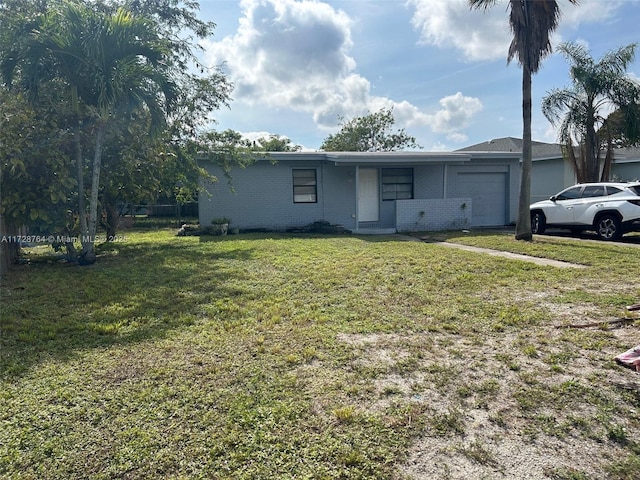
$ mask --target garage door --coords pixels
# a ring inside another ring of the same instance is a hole
[[[505,173],[499,172],[457,172],[453,188],[454,194],[453,196],[472,199],[472,226],[502,226],[506,224],[507,210],[506,206],[507,196],[507,177]]]

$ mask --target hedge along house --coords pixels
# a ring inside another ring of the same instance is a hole
[[[224,185],[224,172],[211,161],[201,160],[201,165],[220,180],[216,183],[204,182],[199,199],[199,218],[201,225],[207,226],[216,218],[231,218],[231,228],[243,230],[283,230],[301,227],[317,221],[324,221],[341,226],[355,233],[388,233],[400,231],[440,230],[475,227],[501,226],[513,223],[517,215],[517,197],[520,173],[520,155],[508,152],[435,153],[411,152],[272,152],[245,168],[234,168],[231,172],[232,189]]]

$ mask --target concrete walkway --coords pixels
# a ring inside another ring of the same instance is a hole
[[[539,265],[550,266],[561,268],[587,268],[587,266],[573,263],[525,255],[502,251],[464,245],[446,242],[426,242],[446,247],[459,249],[473,252],[480,253],[534,263]]]
[[[518,260],[546,266],[551,266],[561,268],[587,268],[587,266],[573,263],[537,257],[490,249],[470,246],[460,244],[445,242],[431,241],[409,235],[396,234],[396,237],[400,237],[404,240],[409,241],[418,241],[437,245],[450,248],[454,248],[468,251],[478,253]]]

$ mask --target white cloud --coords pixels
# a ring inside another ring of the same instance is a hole
[[[265,131],[251,131],[249,132],[240,132],[243,138],[251,141],[255,141],[259,139],[265,138],[269,138],[272,134],[272,133]],[[275,135],[281,139],[287,139],[288,137],[284,135]]]
[[[479,99],[471,97],[465,97],[460,91],[453,95],[445,97],[440,100],[441,109],[434,114],[429,116],[429,124],[434,131],[440,133],[446,133],[448,139],[458,142],[467,141],[467,137],[460,132],[467,127],[471,119],[474,115],[482,110],[483,106]]]
[[[429,151],[434,152],[443,152],[450,151],[450,148],[446,145],[440,142],[435,142],[437,143],[433,144]]]
[[[560,6],[562,11],[561,26],[574,28],[583,23],[598,23],[614,17],[616,10],[622,6],[626,0],[609,0],[605,2],[601,0],[581,0],[579,5],[571,5],[566,2],[561,2]]]
[[[466,0],[409,0],[408,4],[415,8],[412,23],[415,29],[420,31],[420,42],[440,47],[453,47],[461,51],[468,60],[480,60],[493,59],[501,57],[506,58],[507,49],[510,40],[507,15],[504,8],[498,5],[485,11],[471,11]]]
[[[287,109],[310,114],[319,128],[334,131],[341,117],[348,119],[384,108],[393,108],[397,126],[401,128],[431,127],[435,132],[442,133],[457,141],[464,137],[462,131],[469,123],[470,118],[483,107],[478,99],[465,97],[460,93],[441,99],[439,110],[432,114],[427,113],[407,101],[399,101],[371,95],[371,82],[356,71],[357,64],[350,54],[353,44],[351,37],[352,22],[347,14],[325,3],[313,0],[241,0],[242,15],[236,33],[217,42],[204,42],[208,62],[212,65],[224,63],[235,88],[233,96],[235,100],[250,105],[265,106],[283,111]],[[434,2],[442,6],[447,2]]]
[[[365,99],[370,87],[368,81],[353,73],[355,61],[348,53],[352,46],[350,31],[351,20],[344,12],[336,10],[327,4],[308,0],[298,2],[291,0],[242,0],[243,15],[236,34],[214,43],[210,42],[204,45],[212,65],[225,62],[235,86],[234,96],[248,103],[259,103],[274,107],[286,107],[313,113],[317,121],[322,122],[327,115],[345,113],[352,105]]]
[[[420,32],[420,43],[441,47],[452,47],[462,52],[465,58],[472,61],[485,60],[506,59],[512,36],[508,21],[508,2],[505,0],[488,9],[470,10],[467,0],[408,0],[407,4],[414,8],[412,23],[415,29]],[[582,0],[579,6],[572,5],[567,2],[560,2],[562,17],[560,21],[560,28],[574,28],[583,23],[600,22],[604,19],[612,17],[615,11],[622,4],[622,0],[611,0],[607,2],[600,0]],[[552,40],[553,45],[562,40],[558,32]]]

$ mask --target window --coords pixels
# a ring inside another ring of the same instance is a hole
[[[581,185],[580,187],[576,187],[568,189],[564,191],[557,195],[556,200],[568,200],[580,198],[580,194],[582,189]]]
[[[413,168],[386,168],[382,170],[382,200],[413,199]]]
[[[624,191],[619,188],[612,186],[607,186],[606,189],[607,191],[607,195],[613,195]],[[631,188],[633,192],[633,187],[631,187]],[[640,191],[638,193],[640,196]]]
[[[317,190],[316,169],[293,169],[293,195],[294,203],[317,203]]]
[[[601,185],[594,185],[590,186],[585,186],[584,191],[583,189],[582,197],[585,198],[604,196],[605,194],[605,187]]]

